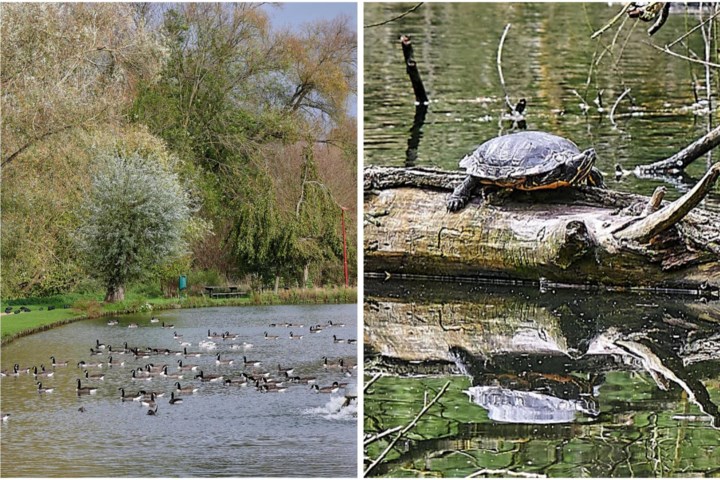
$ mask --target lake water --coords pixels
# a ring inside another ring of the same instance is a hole
[[[334,367],[343,358],[345,365],[357,363],[356,345],[334,342],[333,335],[341,339],[356,338],[356,305],[311,306],[225,307],[160,312],[157,319],[175,327],[170,330],[150,321],[150,314],[120,316],[119,325],[107,326],[107,318],[82,321],[19,339],[2,348],[2,368],[11,370],[15,362],[22,367],[44,365],[55,374],[42,380],[43,386],[55,388],[53,393],[39,394],[32,374],[2,377],[2,412],[12,414],[2,425],[2,477],[111,476],[150,477],[195,476],[355,477],[357,470],[357,404],[342,407],[346,395],[355,395],[357,376],[353,368],[347,374]],[[181,380],[157,377],[150,381],[131,379],[131,370],[151,363],[157,366],[167,364],[172,375],[178,370],[177,360],[198,365],[205,375],[220,375],[237,380],[243,371],[249,374],[271,373],[268,378],[278,377],[278,363],[284,368],[294,367],[293,376],[316,377],[318,386],[329,386],[335,381],[349,384],[335,393],[315,393],[307,383],[289,385],[288,391],[262,393],[253,387],[194,380],[195,371],[185,372]],[[97,340],[118,352],[126,341],[129,347],[181,350],[180,340],[174,338],[174,331],[190,344],[188,351],[205,353],[199,358],[160,354],[137,359],[131,354],[113,354],[114,367],[88,368],[90,374],[104,372],[105,380],[83,380],[83,385],[97,386],[97,394],[78,396],[74,388],[82,372],[76,362],[107,362],[108,354],[89,356]],[[157,400],[157,416],[146,415],[149,408],[133,401],[120,401],[120,386],[130,395],[145,389],[167,394]],[[180,394],[184,401],[176,406],[168,403],[175,382],[200,388],[195,394]],[[240,335],[235,339],[215,339],[216,349],[198,346],[207,339],[207,331],[222,333],[227,331]],[[59,361],[69,359],[69,367],[50,367],[51,354]],[[242,357],[263,362],[260,367],[244,366]],[[222,360],[233,359],[234,365],[215,365],[218,352]],[[317,333],[309,333],[311,324],[327,327]],[[280,337],[275,340],[266,340],[263,332]],[[290,331],[303,338],[290,340]],[[327,357],[330,368],[325,367],[323,357]],[[139,328],[127,328],[134,321]],[[328,328],[328,320],[338,326]]]
[[[366,381],[384,372],[364,396],[365,468],[381,455],[397,432],[374,441],[374,436],[408,424],[448,381],[447,391],[370,472],[370,476],[410,477],[445,476],[666,477],[716,476],[720,474],[720,435],[717,406],[720,402],[720,303],[714,298],[611,294],[593,290],[540,291],[538,287],[497,285],[480,280],[449,283],[405,280],[396,276],[383,281],[365,277]],[[397,21],[364,29],[364,160],[366,165],[427,166],[458,170],[458,160],[485,140],[518,129],[518,125],[503,117],[507,110],[496,64],[499,40],[510,23],[502,54],[502,68],[511,104],[525,97],[527,130],[544,130],[569,138],[583,148],[595,147],[608,188],[648,195],[659,185],[667,186],[667,199],[677,198],[695,184],[718,154],[697,160],[679,177],[614,176],[616,163],[629,173],[637,166],[666,158],[706,133],[713,120],[701,100],[706,97],[705,67],[660,53],[648,43],[665,46],[699,22],[675,7],[665,26],[650,39],[646,23],[619,22],[596,41],[589,37],[617,13],[621,5],[565,3],[426,3]],[[418,68],[431,101],[421,127],[413,124],[418,115],[398,38],[402,34],[411,36]],[[403,14],[417,3],[366,3],[364,25],[376,24]],[[696,31],[677,52],[704,55],[703,39]],[[704,208],[720,212],[720,189],[716,188],[703,203]],[[614,105],[627,88],[630,92]]]

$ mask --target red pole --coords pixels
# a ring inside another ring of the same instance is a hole
[[[348,286],[348,272],[347,251],[346,240],[345,217],[345,213],[346,207],[341,207],[342,214],[341,217],[342,224],[343,242],[344,271],[345,285],[346,289]]]

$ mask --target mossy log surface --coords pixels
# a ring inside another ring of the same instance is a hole
[[[481,194],[476,195],[465,209],[456,213],[447,212],[445,203],[449,193],[464,177],[463,173],[419,168],[369,167],[365,169],[365,188],[364,253],[365,271],[430,275],[471,276],[479,275],[530,280],[546,279],[554,282],[632,287],[638,286],[695,288],[720,286],[720,215],[696,207],[713,187],[720,173],[719,163],[709,170],[692,191],[674,202],[663,202],[658,211],[648,214],[649,197],[587,187],[530,192],[516,192],[498,203],[484,200]]]

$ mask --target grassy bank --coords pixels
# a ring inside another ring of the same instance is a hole
[[[0,310],[4,311],[7,306],[12,306],[14,311],[24,305],[30,312],[3,314],[0,318],[0,329],[3,345],[17,338],[70,322],[90,318],[140,312],[147,312],[170,309],[227,306],[298,304],[357,303],[357,288],[325,288],[313,289],[283,290],[276,295],[272,292],[252,293],[246,297],[213,299],[205,296],[192,296],[181,298],[146,297],[136,294],[128,294],[125,301],[108,304],[101,301],[102,295],[67,295],[45,298],[14,299],[0,302]],[[48,310],[49,305],[56,308]]]

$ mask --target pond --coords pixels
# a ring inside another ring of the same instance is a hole
[[[19,339],[2,348],[2,369],[12,371],[16,362],[22,369],[43,364],[54,375],[42,378],[42,388],[53,388],[54,392],[39,394],[32,374],[2,377],[2,411],[11,415],[2,425],[2,477],[54,477],[107,476],[152,477],[193,476],[355,477],[357,473],[357,404],[351,397],[356,395],[356,345],[333,340],[356,338],[356,305],[351,305],[228,307],[158,312],[156,324],[149,313],[119,317],[119,325],[108,325],[108,318],[81,321]],[[178,374],[178,361],[199,366],[205,378],[221,375],[234,381],[229,385],[194,378],[198,371],[184,371],[182,380],[155,375],[151,380],[133,380],[131,371],[152,363],[156,368],[167,363],[169,375]],[[285,377],[278,369],[294,368],[291,376],[302,377],[300,383],[286,383],[286,392],[271,386],[265,393],[257,390],[251,380],[246,387],[235,382],[244,373],[269,380]],[[75,382],[85,374],[76,364],[80,361],[106,364],[101,368],[87,368],[90,375],[105,374],[104,380],[83,378],[82,385],[96,387],[96,394],[78,395]],[[166,394],[156,400],[157,415],[148,415],[149,407],[135,401],[121,401],[121,387],[128,397],[142,390]],[[181,393],[182,404],[169,404],[177,383],[198,388],[197,393]],[[322,388],[337,382],[345,385],[333,394],[311,390],[310,377]],[[89,355],[98,342],[106,345],[102,355]],[[208,338],[208,328],[211,334],[229,332],[234,338]],[[68,366],[51,367],[50,355],[58,362],[68,360]],[[186,347],[189,354],[202,353],[200,357],[174,354]],[[120,354],[126,344],[139,354]],[[262,361],[260,366],[245,365],[243,359]],[[233,365],[215,364],[219,353],[221,361],[233,360]],[[322,330],[311,333],[310,326],[322,325]],[[112,367],[106,365],[112,355]]]
[[[719,303],[651,295],[609,294],[598,296],[588,292],[546,291],[520,286],[509,289],[480,283],[450,284],[429,282],[365,280],[366,382],[376,373],[386,374],[366,389],[364,400],[365,441],[391,429],[408,425],[448,382],[447,390],[371,472],[369,476],[467,476],[481,471],[485,476],[624,477],[714,476],[720,473],[720,311]],[[366,457],[377,460],[396,433],[366,444]]]
[[[594,146],[598,155],[597,163],[609,188],[648,195],[659,185],[667,186],[667,199],[677,198],[702,176],[713,157],[701,158],[689,166],[685,176],[648,177],[631,174],[615,179],[615,164],[629,172],[639,165],[666,158],[706,133],[710,119],[708,110],[701,100],[706,96],[704,66],[663,54],[648,44],[664,46],[685,33],[686,29],[697,24],[696,16],[675,10],[661,30],[649,39],[646,23],[619,22],[595,41],[589,36],[610,20],[619,10],[619,4],[593,3],[511,3],[427,3],[395,22],[364,29],[364,165],[401,165],[433,166],[456,170],[459,159],[489,138],[513,131],[513,121],[500,121],[507,110],[497,67],[498,46],[506,24],[511,24],[502,49],[502,69],[508,96],[513,105],[524,97],[528,103],[524,114],[528,130],[543,130],[569,138],[583,149]],[[415,112],[414,99],[398,38],[402,34],[411,36],[418,68],[431,102],[421,129],[412,129]],[[398,16],[417,4],[397,3],[365,3],[365,25],[371,25]],[[687,48],[701,55],[705,47],[698,32],[687,37]],[[720,194],[718,189],[705,200],[705,208],[720,211]],[[615,107],[612,120],[609,113],[626,88],[631,90]],[[594,102],[599,96],[602,107]]]

